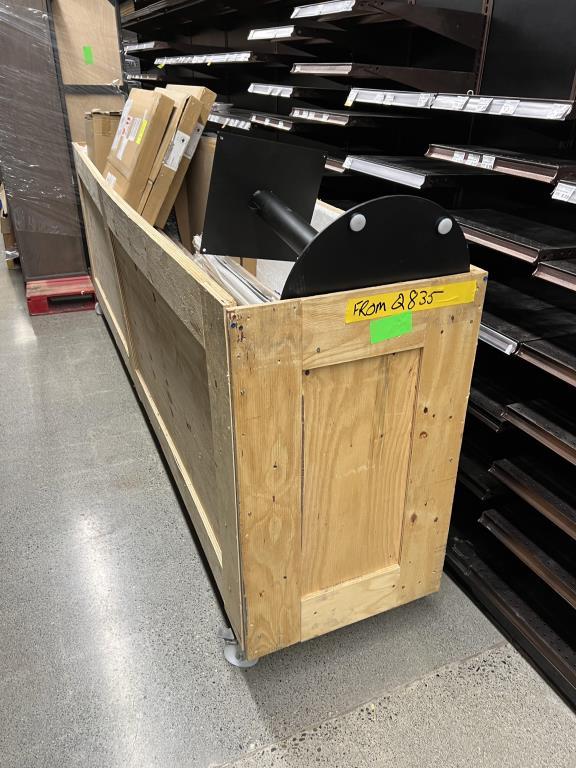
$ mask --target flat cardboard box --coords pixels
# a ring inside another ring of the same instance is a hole
[[[179,232],[183,244],[188,250],[192,250],[194,236],[202,234],[215,152],[216,148],[216,137],[202,137],[194,155],[183,184],[175,207]]]
[[[139,204],[174,108],[174,100],[158,91],[145,91],[141,89],[133,89],[125,106],[103,173],[108,182],[132,207],[137,208]]]
[[[166,89],[171,96],[173,92],[185,93],[192,96],[202,102],[202,109],[200,117],[200,121],[205,125],[213,105],[216,95],[209,89],[203,86],[193,86],[174,84],[167,84]]]
[[[175,92],[171,94],[167,94],[165,88],[156,88],[155,90],[169,96],[174,102],[174,106],[170,120],[151,170],[145,189],[137,209],[139,213],[142,213],[154,184],[157,178],[161,168],[163,160],[177,131],[179,123],[188,100],[188,96],[184,94]]]
[[[107,111],[95,109],[85,114],[86,143],[89,158],[96,166],[101,173],[104,169],[110,150],[118,128],[122,113],[118,111]]]
[[[204,126],[202,118],[210,109],[217,95],[206,88],[198,88],[200,99],[190,94],[186,94],[186,102],[175,131],[161,159],[159,171],[149,190],[148,197],[142,211],[143,217],[152,224],[161,227],[165,225],[200,139]]]

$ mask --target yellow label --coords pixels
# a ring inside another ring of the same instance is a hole
[[[427,286],[419,289],[410,289],[350,299],[346,305],[345,322],[350,323],[380,318],[398,314],[403,312],[439,309],[460,304],[470,303],[474,300],[477,285],[475,280],[452,284]]]
[[[148,124],[148,120],[147,119],[143,119],[135,141],[136,145],[140,145],[142,141],[144,133]]]

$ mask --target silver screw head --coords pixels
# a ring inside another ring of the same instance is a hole
[[[366,218],[363,214],[357,213],[351,217],[349,224],[350,228],[353,232],[359,232],[363,230],[366,225]]]
[[[439,220],[437,227],[437,230],[440,235],[445,235],[452,231],[453,225],[453,220],[447,217],[444,217]]]

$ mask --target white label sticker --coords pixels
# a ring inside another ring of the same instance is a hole
[[[192,158],[196,150],[204,128],[204,124],[198,123],[193,130],[192,134],[186,148],[184,152],[184,156],[188,159]]]
[[[472,153],[469,153],[465,161],[467,165],[474,166],[478,166],[480,163],[480,159],[481,159],[480,155]]]
[[[320,115],[320,119],[324,122],[326,122],[330,119],[330,115],[328,113],[324,113]]]
[[[489,107],[492,102],[492,98],[478,98],[476,99],[470,99],[466,107],[467,112],[481,113],[486,111]]]
[[[555,188],[552,194],[552,198],[558,200],[569,202],[574,198],[574,202],[576,202],[576,186],[560,182]]]
[[[452,98],[446,102],[445,109],[459,111],[463,109],[466,104],[469,98],[468,96],[457,96]]]
[[[563,104],[554,104],[550,109],[547,115],[547,119],[553,119],[557,120],[562,119],[568,115],[571,110],[571,105]]]
[[[354,102],[358,94],[358,90],[356,89],[352,89],[349,94],[346,100],[345,105],[347,107],[351,107]]]
[[[382,102],[386,105],[390,105],[394,103],[394,94],[390,93],[386,93],[384,98],[384,102]]]
[[[191,136],[179,130],[177,130],[164,158],[163,164],[171,170],[176,172],[186,149]]]
[[[423,108],[421,107],[426,107],[430,104],[431,97],[429,94],[420,94],[418,98],[417,106]]]
[[[504,115],[514,115],[518,106],[520,105],[520,100],[506,100],[503,104],[500,110],[499,114]]]
[[[132,121],[129,135],[128,136],[128,140],[133,142],[136,138],[142,122],[142,118],[134,118]]]
[[[455,151],[453,157],[453,161],[459,163],[461,163],[465,162],[465,152],[459,151]]]
[[[128,142],[128,137],[124,136],[120,142],[120,146],[117,151],[117,156],[118,160],[122,161]]]
[[[483,155],[481,163],[482,168],[490,169],[490,170],[494,168],[496,158],[494,157],[496,156],[488,155]]]
[[[131,110],[132,106],[132,99],[128,99],[125,104],[123,111],[114,140],[111,149],[115,151],[124,133],[125,126],[127,121],[130,116],[129,114]]]
[[[106,176],[106,181],[113,189],[117,180],[116,176],[110,172],[108,172]]]

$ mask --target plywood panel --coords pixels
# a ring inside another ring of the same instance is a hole
[[[115,81],[121,81],[122,74],[116,13],[114,5],[108,0],[53,0],[52,5],[54,27],[57,41],[62,80],[64,84],[111,84]]]
[[[221,529],[220,510],[215,491],[216,476],[212,435],[211,411],[205,351],[199,342],[194,339],[186,327],[127,255],[116,239],[114,247],[126,304],[132,355],[132,365],[140,374],[143,379],[190,479],[200,508],[211,526],[214,538],[219,542]]]
[[[420,350],[412,350],[310,370],[303,378],[304,412],[304,481],[302,570],[302,595],[315,592],[398,563],[414,411],[414,402],[420,357]]]
[[[227,311],[230,342],[231,383],[234,408],[239,523],[245,615],[246,652],[249,657],[257,657],[300,640],[301,466],[301,409],[302,393],[300,304],[297,300]]]
[[[99,302],[103,305],[107,312],[107,319],[117,336],[117,342],[125,361],[128,357],[128,347],[126,337],[126,328],[123,304],[121,296],[113,249],[108,231],[99,211],[92,198],[85,189],[81,179],[79,185],[80,195],[92,272],[92,279],[96,289]]]
[[[397,601],[396,595],[400,571],[399,565],[392,565],[380,571],[363,576],[306,596],[302,601],[302,614],[301,639],[306,640],[363,619],[393,607]]]

